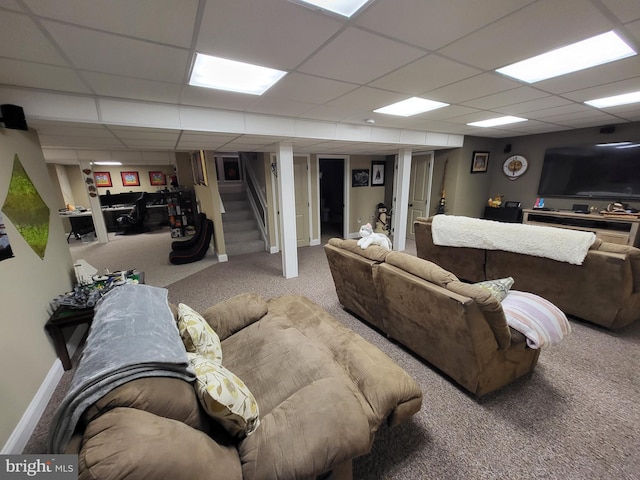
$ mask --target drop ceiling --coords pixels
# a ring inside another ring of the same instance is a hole
[[[459,146],[466,135],[502,138],[640,121],[640,104],[600,110],[583,104],[585,100],[640,90],[640,56],[528,85],[495,73],[494,69],[613,29],[640,52],[640,2],[633,0],[482,0],[371,0],[351,20],[286,0],[0,0],[0,102],[23,106],[29,127],[37,130],[48,162],[73,163],[80,159],[121,159],[127,164],[171,160],[174,152],[201,149],[224,151],[274,151],[277,142],[290,142],[297,153],[351,154],[392,154],[405,147],[421,151]],[[287,76],[260,97],[188,86],[190,71],[196,51],[287,71]],[[449,103],[445,108],[406,118],[373,113],[374,109],[414,96]],[[526,122],[488,129],[467,126],[471,122],[510,114],[530,119]]]

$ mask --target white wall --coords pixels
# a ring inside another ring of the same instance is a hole
[[[51,341],[43,326],[49,317],[51,299],[68,291],[73,287],[73,264],[58,211],[59,194],[52,185],[51,180],[36,133],[0,128],[0,206],[4,204],[10,183],[14,157],[17,153],[23,166],[43,200],[50,209],[49,236],[44,258],[40,258],[23,239],[7,214],[2,215],[15,257],[0,262],[0,301],[2,312],[0,323],[0,403],[3,409],[0,418],[0,446],[5,445],[57,358]]]

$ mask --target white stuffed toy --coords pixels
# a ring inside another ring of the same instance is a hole
[[[392,244],[389,238],[385,234],[379,233],[374,233],[371,224],[367,223],[360,228],[359,233],[361,237],[356,244],[363,249],[369,248],[368,247],[373,244],[378,245],[384,248],[389,251],[393,250],[392,249]]]

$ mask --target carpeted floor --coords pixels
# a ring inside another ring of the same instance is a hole
[[[339,305],[322,246],[299,248],[299,277],[287,280],[282,277],[281,255],[259,253],[230,258],[228,262],[212,265],[168,285],[170,301],[185,303],[200,310],[238,293],[250,291],[269,297],[291,293],[305,295],[321,305],[343,323],[380,348],[410,373],[421,386],[424,397],[423,408],[411,421],[391,429],[381,428],[370,454],[354,461],[354,479],[510,479],[531,478],[571,480],[576,479],[640,479],[640,322],[615,333],[571,319],[573,332],[562,344],[543,351],[534,373],[478,401],[419,359],[345,311]],[[42,438],[48,427],[43,419],[24,453],[41,453]],[[64,378],[50,405],[52,409],[64,393]],[[415,245],[408,241],[407,251],[415,254]]]

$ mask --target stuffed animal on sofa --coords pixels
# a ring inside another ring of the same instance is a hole
[[[385,234],[379,233],[374,233],[371,224],[367,223],[360,228],[359,233],[361,237],[356,244],[364,250],[373,244],[378,245],[390,251],[392,250],[392,244],[389,238]]]

